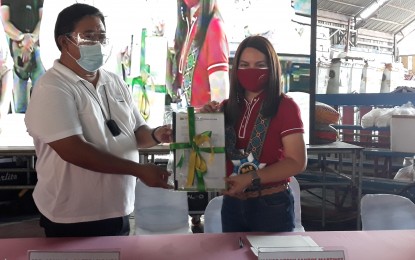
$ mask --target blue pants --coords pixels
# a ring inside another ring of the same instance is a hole
[[[33,88],[37,81],[45,72],[45,68],[44,68],[40,58],[40,54],[39,47],[35,47],[34,51],[36,67],[31,71],[21,71],[21,69],[17,75],[16,71],[16,67],[13,71],[14,77],[14,83],[13,94],[15,113],[25,113],[27,108],[28,102],[29,93],[28,80],[30,79]]]
[[[128,236],[130,231],[129,216],[126,216],[113,218],[95,221],[72,223],[59,223],[53,222],[41,214],[40,219],[40,226],[44,228],[45,233],[46,237],[80,237],[103,236]]]
[[[223,232],[288,232],[294,230],[294,200],[290,189],[277,193],[256,198],[250,198],[246,200],[242,200],[228,196],[224,196],[221,214],[222,222],[222,228]]]

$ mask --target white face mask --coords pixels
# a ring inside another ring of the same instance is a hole
[[[85,70],[89,72],[94,72],[98,70],[104,63],[104,55],[103,51],[104,47],[99,43],[98,42],[94,44],[90,45],[78,45],[69,40],[71,43],[78,47],[78,48],[80,52],[80,58],[76,59],[68,52],[69,56],[73,58],[78,64],[80,66]]]
[[[93,45],[80,45],[78,46],[80,53],[80,57],[76,62],[85,70],[89,72],[94,72],[98,70],[104,63],[104,61],[103,46],[99,43],[97,43]]]

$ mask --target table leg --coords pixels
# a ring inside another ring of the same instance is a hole
[[[326,173],[327,169],[326,168],[327,164],[326,155],[323,155],[322,170],[323,176],[322,195],[322,227],[324,231],[324,229],[326,225],[326,201],[327,197],[326,182]]]

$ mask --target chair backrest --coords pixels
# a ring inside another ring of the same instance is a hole
[[[413,182],[412,182],[407,185],[399,192],[397,194],[408,198],[409,199],[413,202],[415,203],[415,183]]]
[[[221,215],[221,211],[223,200],[223,196],[217,196],[210,200],[205,210],[204,215],[204,233],[221,233],[222,231]]]
[[[362,230],[390,230],[411,229],[415,229],[415,204],[407,198],[399,195],[391,194],[367,194],[362,197],[360,205],[361,207]]]
[[[178,192],[166,189],[149,187],[140,181],[137,181],[135,193],[135,208],[134,212],[135,218],[135,224],[136,234],[149,234],[172,233],[191,233],[191,229],[189,224],[187,192]]]
[[[304,232],[305,230],[303,226],[302,227],[301,214],[301,203],[300,192],[301,194],[300,186],[297,180],[293,175],[290,179],[290,183],[289,183],[294,199],[294,211],[295,215],[294,222],[295,226],[293,231],[298,232]]]

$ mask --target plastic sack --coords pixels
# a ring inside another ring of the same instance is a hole
[[[395,111],[397,115],[415,115],[415,109],[412,103],[410,101],[405,104],[395,109]]]
[[[380,114],[376,119],[375,122],[375,126],[378,127],[386,127],[390,126],[390,122],[392,117],[392,115],[396,114],[395,112],[395,108],[392,108],[388,109],[382,109],[381,113]]]
[[[140,181],[137,181],[135,203],[135,224],[137,228],[155,233],[184,233],[175,231],[187,230],[191,232],[188,221],[188,201],[186,192],[180,192],[159,188],[155,188],[149,187]]]
[[[413,165],[409,165],[409,166],[404,167],[400,169],[399,170],[396,175],[395,174],[394,180],[399,180],[413,182],[414,180],[415,170],[414,172],[414,167]]]
[[[382,113],[382,109],[373,109],[361,117],[361,126],[364,128],[374,127],[377,119],[381,114]]]
[[[411,102],[407,102],[407,103],[401,106],[392,108],[375,108],[370,111],[361,117],[361,126],[364,128],[375,127],[373,126],[380,127],[386,127],[390,126],[392,115],[415,115],[415,108]]]

